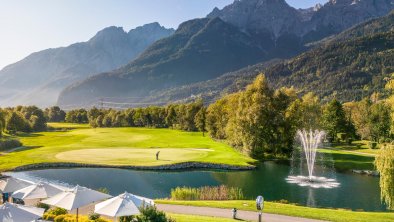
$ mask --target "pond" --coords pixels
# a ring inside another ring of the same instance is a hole
[[[126,191],[151,198],[162,198],[169,197],[171,189],[180,186],[187,186],[194,187],[224,185],[242,188],[246,197],[255,199],[257,195],[263,195],[266,200],[270,201],[287,200],[291,203],[296,203],[307,206],[318,207],[322,207],[343,208],[357,210],[361,209],[365,211],[384,211],[385,207],[381,204],[380,197],[379,178],[362,175],[352,174],[336,173],[336,180],[340,183],[340,187],[331,189],[303,187],[293,184],[287,183],[285,179],[289,175],[290,167],[288,164],[280,164],[273,162],[265,162],[260,164],[257,170],[249,171],[224,171],[204,170],[182,171],[143,171],[108,168],[83,168],[61,169],[50,169],[8,173],[19,178],[42,179],[66,183],[70,185],[80,185],[95,189],[106,187],[113,196]]]

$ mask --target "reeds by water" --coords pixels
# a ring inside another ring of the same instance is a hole
[[[240,200],[244,199],[243,192],[241,188],[232,187],[228,187],[223,185],[219,186],[206,186],[198,188],[184,187],[178,187],[171,190],[171,199],[174,200]]]

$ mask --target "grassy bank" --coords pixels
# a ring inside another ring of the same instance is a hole
[[[166,213],[168,216],[176,220],[176,222],[235,222],[240,220],[229,219],[225,218],[212,217],[200,216],[190,215],[174,214]]]
[[[333,159],[334,163],[334,167],[339,171],[348,171],[353,169],[364,170],[374,170],[374,162],[375,158],[372,156],[363,154],[355,153],[351,153],[347,151],[338,150],[330,149],[320,149],[319,152],[329,153]]]
[[[157,166],[192,161],[209,163],[226,164],[242,166],[246,166],[254,160],[249,158],[223,143],[214,141],[207,136],[203,137],[201,133],[189,132],[167,129],[129,128],[90,128],[86,125],[74,124],[50,124],[50,126],[57,129],[50,132],[46,132],[27,134],[19,134],[17,136],[25,146],[10,153],[3,153],[0,157],[0,171],[8,170],[23,165],[47,162],[53,163],[60,162],[65,162],[91,164],[112,165]],[[159,160],[155,160],[155,154],[160,151]]]
[[[324,220],[338,222],[346,222],[350,221],[355,222],[368,222],[372,221],[377,222],[394,222],[394,213],[366,212],[359,212],[344,210],[313,208],[306,207],[287,204],[274,203],[270,202],[265,202],[264,212],[267,213],[307,218]],[[161,200],[157,200],[156,203],[171,204],[183,205],[192,206],[213,207],[220,208],[226,208],[230,209],[235,208],[242,210],[256,211],[255,206],[255,201],[179,201]]]

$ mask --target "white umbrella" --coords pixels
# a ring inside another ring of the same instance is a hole
[[[14,198],[25,200],[38,199],[43,199],[48,198],[54,196],[59,193],[63,192],[66,188],[55,185],[45,182],[39,182],[39,183],[31,185],[22,189],[15,191],[12,195],[13,199]]]
[[[120,217],[125,216],[136,215],[140,213],[139,208],[142,207],[155,205],[154,204],[153,200],[138,196],[125,192],[125,193],[107,200],[96,205],[95,206],[95,213],[96,213],[112,217]]]
[[[12,177],[7,177],[0,179],[0,190],[4,193],[11,193],[17,190],[24,188],[33,184],[32,182]]]
[[[66,190],[46,200],[42,201],[42,203],[63,208],[69,210],[77,209],[77,222],[78,220],[78,210],[79,208],[100,200],[106,199],[111,197],[110,195],[106,194],[93,190],[83,187],[77,185],[77,186],[71,189]]]
[[[45,209],[20,205],[7,202],[1,205],[0,206],[0,222],[27,222],[34,221],[42,217],[44,213]]]

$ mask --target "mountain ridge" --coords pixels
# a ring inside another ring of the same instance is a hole
[[[254,39],[239,30],[230,24],[224,22],[218,18],[202,18],[188,21],[180,25],[176,32],[171,36],[158,41],[152,45],[136,59],[125,66],[111,72],[103,73],[90,78],[80,83],[72,85],[64,90],[59,97],[59,104],[65,104],[75,101],[74,96],[78,96],[79,99],[89,101],[97,101],[100,97],[111,96],[117,96],[119,91],[125,97],[131,96],[138,97],[144,96],[152,90],[167,88],[198,81],[206,80],[219,75],[225,72],[238,69],[244,66],[258,62],[266,56],[266,52],[260,48],[255,47]],[[110,83],[111,87],[104,87]]]
[[[293,59],[287,60],[289,61],[276,60],[260,63],[232,72],[224,74],[218,78],[203,82],[200,82],[184,86],[156,92],[156,94],[151,96],[143,102],[149,103],[161,101],[161,103],[182,102],[187,102],[192,101],[197,97],[203,98],[206,102],[213,101],[228,93],[233,93],[244,89],[247,85],[251,83],[258,74],[266,72],[267,69],[272,68],[270,72],[271,79],[274,74],[275,64],[284,64]],[[368,36],[372,36],[379,33],[394,32],[394,10],[386,16],[378,18],[376,18],[354,26],[344,31],[337,35],[334,35],[313,44],[312,46],[316,49],[324,47],[330,44],[347,41],[358,38]],[[301,54],[300,56],[293,58],[295,60],[304,54]],[[276,87],[280,87],[282,85],[275,85]]]
[[[111,26],[103,29],[87,41],[75,43],[65,47],[54,48],[48,49],[33,53],[21,60],[5,67],[0,72],[0,105],[5,106],[7,105],[32,104],[43,106],[55,105],[59,93],[64,87],[74,82],[79,81],[91,75],[104,71],[108,71],[118,67],[128,62],[142,52],[148,45],[157,40],[173,33],[173,29],[167,29],[161,26],[157,23],[151,23],[136,28],[126,32],[120,27]]]

